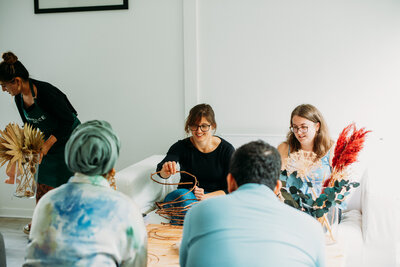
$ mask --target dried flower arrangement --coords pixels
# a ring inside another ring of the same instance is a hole
[[[368,131],[364,128],[357,130],[355,123],[353,123],[344,128],[337,141],[332,162],[333,171],[330,179],[326,180],[324,187],[330,187],[334,185],[336,181],[344,180],[342,178],[347,176],[347,170],[348,166],[357,161],[358,154],[363,148],[367,132],[368,133],[372,131]]]
[[[13,184],[16,181],[16,190],[15,195],[21,197],[33,197],[36,192],[36,185],[35,176],[37,173],[37,168],[40,158],[40,151],[44,143],[44,135],[40,130],[33,128],[30,124],[25,124],[23,128],[20,128],[17,124],[11,123],[6,126],[4,131],[0,131],[0,168],[7,162],[6,172],[12,176],[5,182]],[[15,179],[17,175],[21,179]]]
[[[328,220],[327,213],[334,207],[341,204],[351,189],[359,186],[358,182],[350,182],[348,170],[349,165],[356,161],[359,153],[362,150],[366,135],[369,131],[364,128],[357,130],[355,124],[353,123],[344,128],[337,141],[332,162],[332,166],[333,170],[329,178],[323,181],[321,194],[318,195],[314,189],[315,181],[312,175],[313,171],[319,168],[321,163],[316,154],[312,152],[306,152],[301,150],[291,154],[284,163],[281,178],[283,185],[281,192],[283,200],[287,204],[303,211],[318,219],[321,224],[328,230],[331,240],[335,241],[331,229],[332,221]],[[305,183],[311,189],[311,193],[303,193],[301,189]]]

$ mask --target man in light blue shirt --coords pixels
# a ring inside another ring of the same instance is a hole
[[[180,266],[185,267],[205,267],[216,266],[221,267],[228,266],[232,267],[247,266],[286,266],[290,267],[301,266],[325,266],[324,243],[324,238],[321,225],[313,218],[279,201],[276,195],[280,190],[281,186],[279,179],[281,164],[280,155],[276,149],[263,141],[255,141],[242,146],[233,154],[227,179],[229,195],[218,197],[200,202],[192,207],[185,217],[182,242],[180,252]]]

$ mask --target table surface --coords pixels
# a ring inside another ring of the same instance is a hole
[[[156,224],[147,224],[148,240],[148,267],[156,267],[160,266],[166,267],[166,266],[170,267],[175,266],[179,267],[179,250],[175,243],[180,242],[182,235],[182,226],[175,226]]]
[[[180,243],[182,235],[182,226],[176,226],[156,224],[147,224],[148,240],[148,267],[179,267],[179,250],[176,244]],[[326,246],[326,267],[337,267],[344,266],[344,256],[341,248],[337,243],[335,244]]]

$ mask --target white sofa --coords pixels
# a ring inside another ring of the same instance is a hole
[[[343,248],[345,256],[345,266],[387,266],[400,267],[400,198],[396,192],[400,187],[399,175],[391,169],[391,159],[396,159],[390,152],[392,148],[387,145],[381,140],[376,139],[372,136],[368,141],[361,157],[361,161],[352,165],[354,165],[352,178],[361,183],[360,187],[355,189],[348,200],[348,207],[344,214],[343,219],[338,228],[338,242]]]
[[[396,240],[399,241],[397,231],[399,227],[396,209],[399,210],[400,205],[395,203],[399,203],[399,199],[390,194],[379,185],[382,180],[382,171],[379,165],[376,168],[365,162],[357,165],[353,172],[354,179],[360,181],[361,186],[354,190],[350,199],[348,199],[348,209],[344,212],[342,221],[339,225],[337,235],[337,242],[342,249],[345,259],[345,267],[383,266],[400,266],[400,254],[398,256],[396,265],[396,251],[398,253],[400,248],[396,248]],[[119,190],[133,199],[138,205],[143,213],[150,214],[144,219],[149,223],[158,223],[163,220],[151,211],[155,208],[154,202],[163,200],[166,195],[173,190],[177,186],[163,186],[150,180],[150,174],[154,172],[157,164],[163,159],[164,155],[154,155],[128,167],[118,172],[116,176],[116,182]],[[179,180],[179,174],[168,179],[173,182]],[[364,166],[369,165],[368,169]]]
[[[147,215],[145,218],[146,223],[154,223],[167,222],[167,221],[155,214],[155,202],[163,201],[163,200],[167,194],[178,187],[175,185],[162,185],[152,181],[150,177],[156,170],[157,165],[166,155],[153,155],[118,172],[117,172],[115,177],[118,190],[129,196],[138,206],[143,214]],[[156,174],[152,177],[160,182],[171,183],[175,183],[179,182],[179,173],[167,179],[162,179]]]

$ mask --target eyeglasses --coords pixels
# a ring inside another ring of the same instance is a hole
[[[308,131],[308,126],[299,126],[301,127],[293,126],[295,127],[290,127],[291,132],[296,133],[300,131],[302,133],[307,133]]]
[[[189,129],[192,131],[197,131],[198,129],[199,128],[200,128],[202,132],[206,132],[209,131],[211,125],[203,124],[201,125],[195,125],[189,126]]]
[[[11,80],[11,81],[3,83],[0,83],[0,86],[4,88],[10,88],[8,86],[15,81],[15,78]]]

